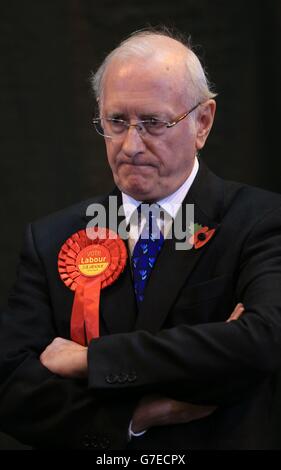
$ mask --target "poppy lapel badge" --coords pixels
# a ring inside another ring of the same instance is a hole
[[[192,222],[189,227],[189,229],[191,236],[189,239],[189,243],[196,249],[198,249],[204,246],[213,236],[216,230],[217,229],[211,229],[207,226],[203,226],[197,223],[193,224]]]

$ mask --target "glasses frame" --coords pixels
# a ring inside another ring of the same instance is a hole
[[[123,123],[127,130],[131,127],[135,127],[139,133],[141,137],[143,132],[153,136],[153,134],[149,134],[145,127],[145,123],[151,122],[148,120],[140,120],[133,124],[131,124],[127,121],[120,119],[118,119],[101,117],[99,118],[92,118],[92,122],[98,134],[104,137],[112,139],[117,137],[107,135],[99,132],[96,126],[101,123],[102,119],[111,122],[113,121]],[[167,121],[157,120],[159,122],[164,123],[166,128],[171,128],[173,127],[184,119],[192,112],[202,104],[202,102],[199,102],[189,110],[182,115],[181,115],[172,122]]]

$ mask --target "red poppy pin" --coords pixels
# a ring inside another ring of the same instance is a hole
[[[189,239],[189,243],[196,249],[198,249],[205,245],[212,237],[217,229],[211,229],[210,230],[208,226],[203,226],[199,224],[195,223],[195,224],[191,223],[189,229],[191,236]]]

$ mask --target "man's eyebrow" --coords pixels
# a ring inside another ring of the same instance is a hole
[[[140,120],[144,120],[153,118],[166,121],[168,120],[170,116],[167,112],[158,110],[158,111],[154,110],[150,110],[148,111],[142,111],[138,113],[137,114],[137,115]],[[124,111],[120,111],[117,110],[113,111],[108,111],[106,114],[107,117],[112,118],[117,118],[125,120],[129,119],[130,117],[128,113]]]
[[[162,111],[148,111],[150,112],[146,112],[140,113],[140,117],[144,119],[149,118],[153,118],[162,119],[167,116],[167,113],[166,113]]]
[[[124,112],[116,111],[110,111],[112,112],[107,112],[106,114],[107,116],[113,118],[111,117],[115,117],[118,118],[116,117],[123,118],[127,116],[128,115]]]

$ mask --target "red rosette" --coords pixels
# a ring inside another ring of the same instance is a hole
[[[58,258],[58,269],[60,277],[66,286],[75,292],[71,318],[71,336],[72,340],[84,345],[93,338],[99,337],[99,310],[100,290],[112,284],[119,276],[125,268],[127,257],[127,252],[125,244],[116,233],[107,228],[100,228],[95,227],[85,230],[80,230],[67,239],[61,248]],[[85,337],[86,331],[87,342]]]

